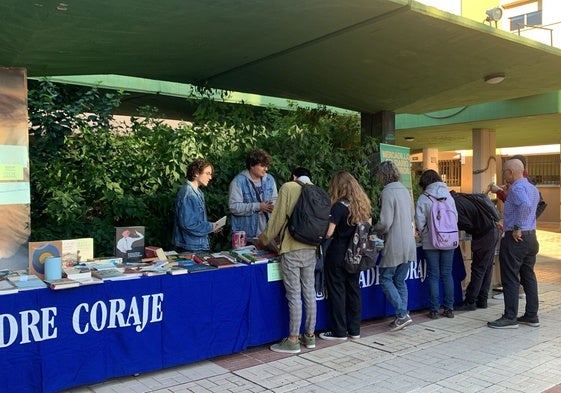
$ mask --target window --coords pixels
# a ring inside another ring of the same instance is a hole
[[[527,161],[528,171],[530,179],[539,185],[560,185],[560,157],[558,153],[557,155],[544,155],[530,156],[526,157]]]
[[[510,18],[510,30],[512,31],[516,30],[521,29],[528,26],[537,26],[542,24],[542,10],[531,12],[526,14],[515,16]]]
[[[530,13],[526,14],[526,25],[532,26],[541,25],[542,23],[542,11],[540,10],[541,11],[537,11]]]
[[[461,160],[441,160],[438,164],[438,171],[441,176],[443,181],[450,187],[461,186]]]

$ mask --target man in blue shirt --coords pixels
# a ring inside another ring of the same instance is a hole
[[[503,211],[504,221],[504,236],[501,242],[499,255],[501,278],[504,297],[504,313],[502,317],[494,321],[488,323],[488,327],[501,329],[512,328],[518,328],[520,323],[535,327],[539,327],[538,310],[538,287],[534,269],[539,246],[536,235],[536,211],[539,200],[539,191],[523,176],[524,168],[523,163],[517,159],[510,159],[503,165],[503,176],[505,181],[510,184],[509,192],[506,198]],[[525,314],[518,318],[519,288],[520,283],[526,295],[526,301]]]

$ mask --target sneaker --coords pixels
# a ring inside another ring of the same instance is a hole
[[[459,311],[472,311],[476,310],[477,307],[475,302],[470,303],[466,301],[464,301],[460,306],[456,307],[456,310]]]
[[[428,317],[431,319],[437,319],[439,318],[438,313],[437,311],[431,311],[428,313]]]
[[[284,338],[280,343],[274,344],[270,346],[270,350],[281,353],[291,353],[295,354],[301,352],[300,343],[299,339],[295,341],[288,339],[290,338]]]
[[[493,295],[493,299],[499,300],[503,300],[504,298],[504,293],[498,293],[500,294]],[[526,297],[525,293],[520,293],[519,295],[519,299],[525,299]]]
[[[487,326],[491,328],[500,329],[515,329],[519,327],[517,320],[505,318],[503,315],[502,317],[494,321],[490,322],[487,323]]]
[[[301,343],[303,343],[304,346],[309,349],[312,349],[316,347],[316,339],[315,335],[309,336],[307,334],[303,334],[300,339]]]
[[[360,334],[356,335],[349,335],[349,338],[353,340],[359,339],[361,338]]]
[[[445,317],[450,318],[454,318],[454,311],[451,309],[447,309],[443,311],[442,315]]]
[[[521,324],[527,325],[533,327],[539,327],[540,325],[540,323],[538,317],[528,317],[525,315],[522,316],[517,318],[517,322]]]
[[[390,329],[390,331],[397,331],[402,329],[409,325],[413,322],[409,315],[405,315],[405,316],[400,318],[396,318],[392,323]]]
[[[322,339],[327,340],[340,340],[342,341],[347,340],[347,336],[339,337],[338,336],[334,336],[332,332],[331,331],[327,331],[329,332],[320,333],[319,337]]]

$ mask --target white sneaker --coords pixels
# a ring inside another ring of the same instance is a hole
[[[498,294],[492,296],[493,299],[499,300],[503,300],[504,299],[504,295],[502,292]],[[520,293],[519,295],[519,299],[525,299],[526,297],[525,293]]]

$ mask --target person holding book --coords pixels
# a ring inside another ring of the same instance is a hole
[[[213,172],[213,167],[211,163],[201,158],[198,158],[189,164],[187,171],[187,180],[179,192],[176,199],[174,228],[173,231],[173,244],[178,248],[180,252],[200,252],[209,251],[210,247],[208,234],[220,231],[222,227],[215,222],[208,221],[204,195],[200,188],[206,187],[212,178]]]
[[[229,209],[232,214],[231,221],[231,226],[232,232],[244,231],[249,241],[259,236],[267,224],[269,216],[272,211],[278,195],[275,179],[267,171],[271,164],[271,157],[267,152],[261,149],[249,151],[246,157],[246,169],[234,177],[229,186]]]

